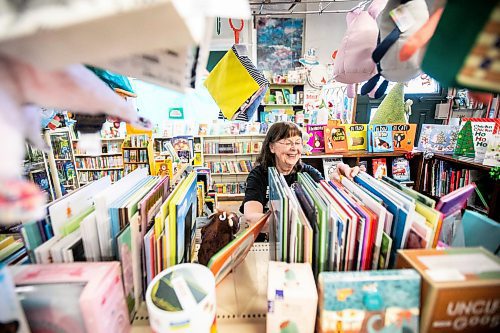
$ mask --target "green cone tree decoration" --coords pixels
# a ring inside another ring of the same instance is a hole
[[[403,123],[407,123],[405,115],[404,92],[404,83],[397,83],[389,92],[383,100],[379,106],[373,118],[370,122],[370,124],[380,124]]]

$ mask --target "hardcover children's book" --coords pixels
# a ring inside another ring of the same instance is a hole
[[[378,158],[372,160],[373,177],[377,179],[382,179],[383,176],[387,176],[387,165],[386,158]]]
[[[394,158],[392,162],[392,175],[395,180],[400,181],[409,181],[410,179],[410,171],[409,162],[406,158],[402,157],[397,157],[399,158]]]
[[[453,154],[457,142],[459,130],[459,126],[451,125],[427,124],[423,124],[422,127],[419,140],[418,149],[422,151],[427,151],[435,153],[449,154]]]
[[[312,152],[325,152],[324,129],[325,125],[306,125],[306,130],[309,136],[309,140],[308,140],[307,144],[312,147]]]
[[[341,125],[336,126],[330,123],[324,127],[325,152],[326,153],[337,153],[346,152],[348,149],[346,130],[345,126]]]
[[[466,122],[460,131],[458,137],[457,145],[453,155],[464,156],[467,158],[473,159],[474,162],[478,163],[482,163],[486,152],[489,138],[494,134],[498,133],[500,126],[500,119],[486,118],[463,118],[462,120]]]
[[[345,125],[347,136],[347,145],[349,151],[354,150],[367,150],[367,124],[350,124]]]
[[[210,260],[207,266],[212,272],[214,274],[217,284],[230,272],[244,260],[255,240],[270,216],[270,212],[269,212],[249,228],[243,231],[239,234],[229,243],[215,254]]]
[[[367,132],[368,142],[368,152],[390,152],[394,151],[392,132],[392,128],[391,125],[377,125],[369,124]]]
[[[488,143],[486,152],[484,157],[483,164],[495,167],[496,166],[500,166],[500,133],[498,133],[490,136]]]
[[[358,272],[321,272],[318,279],[319,289],[319,332],[347,332],[351,333],[360,332],[410,332],[415,333],[419,332],[419,317],[421,277],[414,269],[399,270],[370,271]]]
[[[337,156],[331,157],[325,157],[321,160],[323,160],[323,168],[324,172],[323,174],[324,178],[328,180],[332,180],[337,168],[337,165],[343,161],[341,155]]]
[[[392,129],[394,149],[396,151],[413,151],[417,124],[392,124]]]

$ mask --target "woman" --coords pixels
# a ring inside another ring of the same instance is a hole
[[[239,211],[243,212],[246,220],[251,223],[258,221],[263,214],[268,201],[268,167],[275,167],[279,173],[283,175],[289,187],[292,183],[297,181],[297,172],[307,173],[317,182],[323,179],[321,173],[313,167],[302,162],[300,158],[303,150],[302,131],[296,124],[289,122],[279,122],[274,124],[270,127],[263,143],[261,151],[257,159],[256,164],[248,176],[246,184],[245,197]],[[338,164],[337,171],[350,178],[354,177],[359,171],[359,167],[351,168],[344,164]]]

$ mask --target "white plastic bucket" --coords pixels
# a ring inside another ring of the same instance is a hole
[[[159,273],[151,282],[148,286],[146,293],[146,302],[149,314],[150,325],[153,331],[157,333],[174,332],[178,333],[191,332],[202,333],[207,332],[215,332],[216,299],[215,294],[215,278],[208,268],[199,264],[186,263],[173,266]]]

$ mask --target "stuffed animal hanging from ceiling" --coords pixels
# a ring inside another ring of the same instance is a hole
[[[234,239],[234,235],[239,231],[239,219],[236,213],[218,210],[210,216],[210,222],[201,229],[201,238],[202,240],[200,248],[198,252],[198,262],[203,265],[207,266],[212,256]]]

